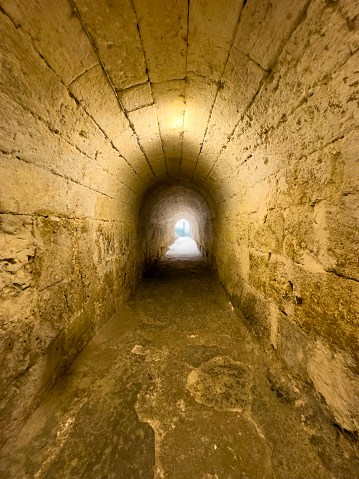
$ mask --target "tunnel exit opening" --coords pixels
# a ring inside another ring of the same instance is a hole
[[[185,219],[181,219],[176,222],[174,230],[175,234],[175,239],[177,239],[181,237],[190,237],[191,235],[191,227],[190,223],[186,220]]]

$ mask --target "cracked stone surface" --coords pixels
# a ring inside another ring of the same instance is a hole
[[[203,363],[200,367],[192,371],[188,377],[187,384],[187,388],[198,402],[208,405],[220,410],[237,410],[241,411],[249,401],[251,385],[251,380],[247,365],[237,362],[226,356],[217,356],[208,361]]]
[[[90,342],[32,415],[18,437],[3,449],[0,464],[0,478],[45,479],[130,479],[239,479],[304,479],[357,479],[359,467],[359,457],[353,443],[330,422],[311,390],[291,376],[270,350],[264,351],[236,313],[217,278],[206,266],[202,256],[194,246],[188,250],[180,240],[148,273],[134,295]]]

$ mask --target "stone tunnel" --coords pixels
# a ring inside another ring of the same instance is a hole
[[[0,309],[1,325],[0,442],[3,450],[0,474],[5,479],[40,478],[189,479],[322,478],[342,479],[359,478],[359,165],[358,161],[359,2],[351,0],[0,0],[1,103],[0,218]],[[82,382],[104,382],[94,358],[84,367],[87,348],[101,347],[101,334],[109,336],[101,354],[112,358],[108,370],[128,361],[128,368],[114,369],[115,390],[92,401]],[[178,219],[188,219],[198,249],[188,267],[175,268],[182,260],[172,250],[175,223]],[[170,325],[163,345],[146,336],[167,318],[175,301],[182,303],[183,322]],[[213,301],[217,328],[208,343],[196,314],[204,313]],[[98,409],[114,413],[93,428],[85,427]],[[130,403],[117,427],[114,405],[127,398]],[[63,406],[70,377],[78,381],[67,407]],[[130,416],[138,426],[132,436],[121,435]],[[75,430],[81,428],[89,443],[85,454]],[[258,385],[252,377],[256,369],[266,371]],[[256,353],[268,366],[249,365]],[[183,381],[184,386],[176,400],[171,394]],[[163,365],[163,357],[172,362],[171,373]],[[173,297],[156,310],[166,293]],[[135,299],[148,301],[140,312]],[[96,381],[85,372],[93,367]]]

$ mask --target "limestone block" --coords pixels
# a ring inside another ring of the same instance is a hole
[[[142,191],[143,186],[143,182],[138,175],[136,175],[133,171],[129,179],[127,179],[127,187],[129,192],[131,192],[131,198],[133,193],[136,198],[139,193],[141,191]],[[122,185],[122,177],[119,173],[117,177],[119,181]]]
[[[289,117],[300,104],[308,99],[313,92],[313,88],[320,82],[325,86],[334,73],[340,69],[357,49],[359,39],[357,30],[349,28],[349,14],[347,22],[340,10],[343,5],[328,4],[322,0],[318,0],[310,3],[305,20],[299,24],[283,50],[273,73],[264,84],[261,92],[252,108],[255,120],[266,129]]]
[[[293,30],[295,29],[308,4],[308,0],[302,0],[295,2],[278,0],[272,1],[267,0],[265,1],[257,0],[246,3],[241,14],[235,45],[244,53],[248,55],[261,66],[264,70],[270,70],[273,66],[278,56]]]
[[[298,323],[308,334],[317,335],[330,344],[347,350],[358,360],[358,333],[359,289],[358,282],[329,273],[323,273],[311,271],[305,266],[293,264],[288,270],[290,280],[293,285],[293,293],[295,297],[294,306],[292,313]]]
[[[61,104],[60,115],[59,115],[61,126],[59,130],[61,136],[69,143],[73,145],[81,152],[93,159],[96,158],[97,151],[101,148],[108,148],[106,137],[95,122],[82,107],[77,104],[74,99],[70,98],[69,102]]]
[[[73,236],[70,223],[64,220],[45,218],[39,218],[35,226],[36,250],[36,256],[34,265],[37,273],[37,284],[39,289],[42,290],[62,281],[70,276],[74,270],[73,259],[74,249]]]
[[[315,387],[324,397],[338,424],[343,428],[352,432],[359,430],[359,384],[358,375],[353,372],[354,365],[353,361],[349,355],[343,351],[333,351],[323,341],[319,340],[315,344],[315,349],[309,358],[308,365],[308,369],[309,375]]]
[[[182,135],[175,131],[171,131],[162,136],[163,149],[169,170],[169,174],[172,172],[171,167],[173,165],[179,164],[181,158],[182,146]]]
[[[33,407],[34,397],[38,397],[39,392],[45,387],[49,387],[49,384],[41,381],[45,375],[46,365],[46,359],[43,357],[41,362],[26,370],[24,374],[20,374],[13,382],[12,387],[8,389],[7,395],[3,400],[3,413],[0,419],[1,423],[0,433],[2,443],[5,443],[11,435],[16,434],[26,418],[29,412]]]
[[[27,33],[37,49],[52,68],[66,85],[70,84],[74,79],[97,63],[98,60],[77,16],[73,14],[70,3],[65,1],[48,0],[44,2],[31,1],[25,2],[18,0],[3,0],[2,7],[11,18]]]
[[[103,263],[106,269],[106,264],[113,259],[116,254],[119,247],[119,239],[115,234],[115,230],[113,225],[109,225],[104,223],[98,223],[96,230],[96,243],[98,255],[97,260],[98,263]]]
[[[287,282],[285,275],[285,269],[281,263],[277,258],[272,258],[270,254],[251,248],[249,252],[249,261],[250,265],[249,276],[249,284],[265,296],[274,300],[277,305],[283,310],[282,297],[285,294]],[[279,269],[275,273],[274,269]]]
[[[185,132],[189,134],[196,134],[199,138],[204,135],[207,125],[209,116],[217,91],[218,87],[216,83],[196,74],[190,74],[187,78],[185,92],[186,103],[185,120]]]
[[[283,358],[293,374],[298,375],[307,382],[308,378],[308,356],[313,347],[313,341],[299,326],[293,319],[283,314],[279,316],[278,333],[278,346],[277,350],[281,357]]]
[[[351,194],[353,195],[343,196],[336,201],[325,201],[319,204],[315,208],[315,216],[317,247],[316,252],[326,271],[332,271],[339,275],[359,281],[359,267],[358,263],[359,251],[359,194]]]
[[[310,205],[313,207],[316,203],[328,197],[336,194],[335,183],[340,181],[340,179],[343,175],[343,163],[340,159],[341,155],[338,151],[338,146],[336,142],[297,161],[291,161],[290,167],[278,171],[276,175],[277,182],[277,186],[274,190],[275,201],[285,207],[295,204]]]
[[[95,212],[96,202],[100,194],[86,187],[71,181],[68,184],[68,216],[74,218],[95,218]]]
[[[355,127],[355,118],[358,114],[356,110],[357,106],[351,100],[356,91],[354,56],[344,68],[336,73],[324,88],[318,87],[313,95],[295,111],[293,115],[275,129],[272,129],[265,133],[266,137],[261,140],[268,144],[265,155],[273,172],[281,170],[284,162],[290,162],[289,176],[296,172],[290,172],[295,159],[299,160],[323,148],[327,148],[331,142],[334,142],[350,134]],[[259,147],[253,146],[253,138],[249,130],[241,135],[238,145],[242,151],[250,151],[251,157],[255,158],[254,151]],[[344,82],[345,75],[352,77],[350,85]],[[301,169],[302,165],[298,164],[297,170]],[[352,65],[348,74],[349,63]],[[332,177],[336,175],[334,170]],[[311,127],[315,124],[316,128]]]
[[[216,182],[218,188],[222,189],[223,191],[227,191],[227,183],[230,178],[234,184],[235,183],[237,174],[236,165],[232,163],[227,161],[223,158],[219,157],[217,161],[214,165],[209,174],[212,180]]]
[[[352,192],[358,191],[359,179],[359,164],[357,156],[356,146],[359,141],[359,130],[353,130],[353,131],[337,142],[329,152],[330,155],[337,160],[337,163],[342,163],[343,172],[339,166],[338,172],[333,179],[338,189],[345,194]],[[340,157],[341,161],[338,161]]]
[[[207,127],[210,114],[217,90],[217,84],[206,79],[198,75],[192,74],[187,77],[185,96],[186,105],[184,121],[183,152],[183,157],[187,157],[192,160],[196,160],[198,156],[204,137]]]
[[[162,158],[164,161],[164,154],[162,148],[162,143],[160,135],[159,126],[156,111],[154,106],[149,106],[134,111],[129,114],[130,119],[134,126],[140,141],[152,166],[152,161]]]
[[[60,82],[58,78],[39,55],[21,29],[17,29],[6,16],[2,15],[0,25],[0,31],[2,66],[0,74],[0,82],[2,92],[20,104],[26,109],[34,113],[38,117],[49,123],[54,130],[59,128],[59,113],[61,104],[68,96],[65,86]]]
[[[191,178],[197,164],[197,159],[200,152],[201,142],[203,138],[199,133],[197,137],[195,132],[187,133],[186,132],[183,134],[182,155],[183,165],[189,176]]]
[[[89,297],[93,299],[95,296],[96,292],[99,288],[99,279],[97,273],[97,265],[99,261],[99,249],[97,245],[97,237],[95,231],[95,226],[94,222],[87,220],[82,220],[78,230],[76,240],[77,248],[74,259],[80,270],[84,289]]]
[[[97,165],[106,172],[117,177],[121,182],[123,184],[130,187],[137,181],[140,181],[133,169],[125,159],[120,155],[118,151],[114,146],[110,145],[109,148],[101,148],[98,152],[96,156],[95,164]]]
[[[151,160],[151,166],[154,171],[156,176],[156,180],[153,179],[152,181],[160,181],[160,178],[167,178],[167,166],[165,158],[160,156],[155,153],[159,150],[160,146],[159,144],[156,145],[155,141],[148,140],[148,142],[144,143],[144,147],[149,151],[149,154],[153,154],[154,159]],[[162,151],[162,145],[161,147],[161,153]]]
[[[144,82],[146,83],[139,84],[124,90],[121,90],[117,92],[121,102],[126,111],[130,112],[153,104],[153,100],[151,86],[150,82]]]
[[[71,315],[71,312],[68,305],[68,301],[66,291],[66,284],[62,283],[57,283],[50,286],[39,293],[38,301],[37,304],[39,319],[35,326],[34,332],[37,337],[37,353],[46,351],[51,343],[61,332]]]
[[[113,143],[120,153],[131,166],[133,169],[139,176],[143,180],[147,180],[153,177],[153,175],[139,146],[138,139],[137,137],[130,128],[128,128],[117,136],[113,141]]]
[[[76,4],[90,34],[98,50],[99,55],[105,66],[116,89],[120,90],[125,89],[139,83],[147,82],[146,66],[141,42],[137,28],[137,23],[136,16],[129,1],[125,1],[118,3],[109,3],[104,0],[100,0],[90,4],[85,0],[77,0]]]
[[[264,142],[266,139],[262,134],[253,127],[253,119],[245,113],[242,117],[238,118],[238,122],[232,136],[226,146],[226,155],[228,154],[231,159],[236,159],[240,166],[247,163],[254,155],[258,148],[262,148],[266,152],[258,153],[261,158],[261,162],[265,159],[267,151],[266,151]]]
[[[0,357],[3,364],[0,374],[1,389],[3,398],[7,387],[12,380],[29,366],[30,356],[30,350],[33,346],[29,340],[29,335],[32,329],[32,315],[36,302],[36,297],[33,262],[35,254],[35,244],[32,232],[32,217],[7,215],[0,215],[0,317],[1,331],[0,335],[1,349]]]
[[[204,161],[208,158],[212,165],[217,160],[222,148],[224,147],[226,143],[228,138],[223,126],[221,122],[222,118],[222,114],[220,114],[215,118],[211,118],[211,122],[204,139],[202,148],[199,157],[199,163]]]
[[[43,214],[50,214],[67,215],[67,194],[68,184],[67,180],[51,172],[6,155],[1,155],[0,170],[0,203],[2,212],[11,212],[23,214],[30,214],[34,213]],[[52,194],[48,195],[49,190]]]
[[[2,299],[0,309],[1,316],[0,351],[0,357],[3,365],[0,372],[0,383],[2,394],[2,401],[6,394],[6,389],[13,380],[27,369],[31,363],[31,351],[36,345],[29,340],[33,326],[33,319],[32,312],[36,305],[36,299],[33,290],[29,289],[15,296],[7,299]]]
[[[184,124],[184,107],[185,85],[185,81],[170,81],[153,85],[153,92],[160,129],[163,147],[164,152],[170,174],[172,174],[172,164],[174,167],[173,175],[178,178],[179,167],[178,167],[181,156],[182,148],[182,139]]]
[[[120,217],[122,208],[122,204],[116,199],[109,197],[105,195],[98,195],[94,207],[94,218],[103,221],[113,221]]]
[[[271,196],[270,185],[268,181],[264,181],[256,183],[243,192],[243,203],[242,207],[244,212],[251,213],[255,213],[260,222],[264,220],[267,212],[268,206],[268,199]],[[251,181],[248,177],[248,182]]]
[[[250,220],[249,233],[249,246],[262,251],[273,253],[281,254],[283,250],[284,228],[284,223],[285,225],[283,214],[280,210],[272,210],[265,215],[263,222]]]
[[[9,115],[6,119],[6,125],[1,136],[3,149],[16,152],[16,156],[28,162],[34,163],[38,166],[51,171],[65,178],[70,178],[77,182],[84,182],[85,175],[88,167],[93,168],[96,163],[80,152],[76,147],[62,139],[60,136],[52,132],[40,121],[27,112],[23,111],[17,104],[5,99],[4,111],[9,111]],[[12,130],[17,132],[14,134],[6,134]],[[52,155],[47,154],[50,149],[52,151]]]
[[[207,177],[211,170],[213,166],[213,160],[209,154],[205,152],[204,154],[203,149],[199,156],[195,171],[194,172],[194,177],[197,181],[200,177],[201,178],[205,179]],[[195,182],[198,184],[201,184],[200,180]]]
[[[61,339],[61,345],[64,352],[62,356],[58,361],[60,372],[65,371],[84,347],[92,338],[95,334],[106,321],[102,318],[108,317],[106,314],[102,315],[89,303],[86,308],[74,317],[72,319],[68,324],[63,332]],[[96,323],[93,319],[97,317],[99,318]]]
[[[35,244],[32,232],[32,221],[31,217],[23,216],[4,215],[0,215],[0,294],[3,299],[9,298],[13,298],[25,290],[34,286],[33,271],[33,262],[35,254]]]
[[[29,339],[29,335],[32,329],[33,313],[36,303],[35,277],[34,270],[35,242],[32,232],[32,218],[28,216],[18,216],[3,214],[0,217],[0,339],[0,358],[3,364],[0,374],[0,378],[3,406],[5,394],[11,382],[28,368],[31,360],[30,351],[34,346]]]
[[[10,335],[14,334],[10,330],[19,327],[24,322],[31,325],[33,308],[35,307],[37,298],[35,289],[31,289],[32,283],[22,291],[17,291],[17,293],[12,296],[10,294],[6,294],[10,290],[5,287],[10,283],[4,277],[2,283],[3,291],[5,290],[5,294],[1,294],[1,303],[0,307],[1,317],[1,327],[4,328],[3,334],[6,330],[10,331]],[[17,289],[19,289],[18,285],[15,285]],[[12,347],[11,343],[8,347]],[[12,287],[13,283],[9,286]],[[6,347],[5,352],[6,354]]]
[[[231,50],[216,101],[211,118],[211,125],[213,121],[218,128],[222,127],[225,139],[234,129],[236,124],[251,102],[267,74],[259,65],[235,47],[234,46]]]
[[[101,65],[96,65],[88,70],[71,83],[69,90],[83,106],[86,111],[93,117],[96,122],[110,139],[117,137],[120,133],[128,127],[128,122],[102,69]]]
[[[358,92],[357,82],[359,73],[355,70],[359,57],[358,55],[352,57],[343,68],[333,75],[331,80],[325,88],[318,88],[305,105],[294,113],[292,121],[286,127],[289,135],[297,140],[297,145],[292,145],[292,148],[300,144],[301,154],[309,153],[327,144],[331,141],[350,132],[356,125],[355,119],[358,114],[358,106],[354,100]],[[317,127],[314,129],[309,127],[314,123]]]
[[[190,160],[186,157],[182,157],[181,170],[181,181],[183,182],[183,186],[187,186],[190,182],[192,177],[193,172],[196,166],[196,161],[192,161]],[[182,153],[183,155],[183,150]]]
[[[1,117],[1,133],[0,135],[3,151],[13,152],[17,156],[25,161],[55,172],[60,175],[66,177],[70,176],[77,181],[82,181],[85,167],[89,160],[85,155],[80,153],[76,147],[63,140],[59,135],[49,129],[45,124],[23,109],[16,103],[5,96],[1,96],[0,99],[4,116]],[[49,156],[48,151],[51,150],[52,154]]]
[[[305,264],[307,268],[316,272],[324,272],[324,266],[321,262],[320,258],[315,256],[318,251],[318,241],[316,237],[316,222],[314,209],[306,205],[301,206],[294,206],[287,208],[284,212],[285,223],[284,228],[284,252],[293,262]]]
[[[123,186],[117,179],[117,185],[118,183],[117,189],[116,200],[123,205],[125,205],[121,218],[125,219],[131,210],[131,213],[136,207],[136,203],[138,199],[137,193],[127,187]],[[121,221],[121,219],[117,217],[117,221]],[[126,205],[127,200],[128,204]],[[116,209],[117,211],[117,206]]]
[[[262,152],[258,150],[245,161],[241,162],[239,158],[233,158],[231,154],[235,153],[229,145],[230,153],[229,159],[225,152],[220,156],[219,163],[226,165],[229,161],[233,166],[231,167],[236,169],[236,173],[231,182],[226,181],[226,179],[221,179],[227,184],[230,196],[237,196],[241,212],[255,211],[259,219],[263,220],[267,210],[277,207],[276,198],[276,178],[271,174],[267,156],[263,157]]]
[[[70,311],[74,314],[78,313],[78,312],[87,307],[86,301],[88,300],[87,295],[87,291],[84,287],[81,275],[77,273],[71,280],[68,284],[66,290],[66,295],[67,301]]]
[[[243,0],[236,0],[235,2],[228,0],[203,2],[196,0],[190,3],[189,10],[190,21],[189,23],[188,54],[187,67],[189,71],[196,72],[206,77],[216,81],[220,80],[223,73],[239,16],[242,10]]]
[[[265,341],[269,339],[269,325],[267,319],[270,315],[270,302],[263,297],[252,287],[245,283],[242,285],[241,297],[233,296],[232,300],[234,304],[240,306],[241,309],[247,320],[250,327],[261,339]]]
[[[355,92],[355,80],[347,80],[355,74],[355,67],[351,66],[357,61],[354,56],[327,82],[328,84],[317,88],[312,96],[295,111],[295,118],[289,118],[285,115],[277,118],[270,104],[262,98],[263,92],[259,95],[251,108],[251,116],[255,118],[257,123],[260,118],[263,127],[258,125],[255,127],[267,135],[268,126],[279,120],[279,128],[268,132],[274,135],[271,141],[271,149],[272,153],[269,157],[269,164],[271,164],[271,159],[275,159],[274,150],[278,157],[282,156],[287,158],[291,155],[297,155],[298,151],[303,152],[302,148],[305,144],[316,145],[317,148],[329,141],[334,135],[338,135],[342,132],[350,131],[353,127],[352,118],[357,114],[352,109],[355,105],[350,100]],[[239,153],[249,148],[253,150],[257,142],[254,137],[258,134],[251,124],[243,125],[239,124],[237,128],[238,133],[242,132],[239,138]],[[275,106],[282,105],[285,110],[293,98],[297,103],[298,95],[293,95],[294,87],[290,85],[282,91],[289,92],[289,97],[273,100]],[[268,98],[274,98],[276,93],[280,91],[274,83],[272,90],[268,94]],[[314,122],[319,125],[325,121],[327,127],[309,128]],[[293,138],[298,138],[298,143],[287,148],[286,144],[293,141]],[[299,134],[292,129],[295,124],[303,132]],[[265,124],[266,117],[270,119],[271,123]],[[260,111],[257,107],[261,101],[262,107]],[[305,111],[305,116],[298,114]],[[238,143],[236,136],[233,143]],[[323,137],[323,129],[325,132],[326,138]],[[322,71],[316,68],[315,72]],[[336,58],[332,54],[330,58]],[[282,69],[280,75],[284,75]],[[339,122],[337,118],[343,118]],[[334,46],[339,42],[335,41]],[[345,107],[349,103],[349,108]],[[289,127],[291,131],[287,132]]]
[[[186,74],[187,25],[188,3],[184,0],[180,0],[174,3],[163,0],[149,3],[145,0],[135,0],[133,2],[137,18],[148,71],[151,82],[157,82],[168,80],[184,78]]]
[[[119,187],[123,186],[117,181],[116,176],[109,173],[101,168],[95,163],[90,162],[86,170],[84,175],[84,179],[82,183],[92,189],[112,198],[116,197],[120,192]]]
[[[179,162],[169,161],[169,167],[170,169],[168,175],[168,180],[170,185],[177,185],[179,184],[180,172],[180,167]]]

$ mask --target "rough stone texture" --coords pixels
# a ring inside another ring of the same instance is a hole
[[[166,2],[166,0],[160,0],[151,4],[145,0],[134,0],[133,2],[136,13],[143,48],[145,53],[146,64],[148,71],[150,82],[160,82],[168,80],[183,79],[186,74],[187,26],[188,4],[186,0],[176,0],[176,2]],[[147,18],[151,18],[150,23]]]
[[[91,92],[95,81],[98,87],[104,73],[96,65],[67,89],[53,68],[58,68],[58,75],[73,75],[67,66],[68,56],[62,57],[64,63],[59,65],[59,55],[54,60],[50,69],[41,50],[55,48],[54,37],[48,37],[48,41],[42,36],[52,22],[37,26],[37,41],[32,40],[36,8],[20,28],[1,12],[1,30],[2,40],[1,99],[2,111],[0,181],[0,232],[1,358],[3,362],[1,373],[1,445],[12,435],[60,374],[64,372],[95,333],[114,314],[117,305],[125,299],[135,284],[142,267],[135,253],[138,246],[137,225],[131,218],[131,209],[135,204],[135,173],[113,146],[109,138],[124,129],[123,114],[116,102],[112,108],[107,103],[106,110],[121,120],[117,127],[110,117],[101,116],[101,106]],[[69,24],[59,18],[65,25],[55,35],[66,35],[67,28],[74,28],[80,36],[78,23],[69,17]],[[14,15],[20,15],[21,6],[12,5]]]
[[[182,238],[149,273],[137,291],[87,346],[30,418],[17,439],[6,446],[0,458],[0,477],[48,479],[62,477],[68,479],[127,478],[160,479],[219,478],[284,479],[357,479],[359,451],[324,416],[311,388],[293,379],[271,351],[264,351],[250,334],[234,311],[218,280],[209,270],[195,246]]]
[[[228,58],[228,53],[232,44],[237,22],[242,9],[243,0],[222,0],[215,2],[210,2],[206,3],[199,0],[196,0],[189,3],[189,13],[190,17],[188,37],[188,56],[187,65],[188,71],[197,73],[209,79],[216,81],[220,81]]]
[[[148,80],[145,59],[140,36],[137,27],[137,20],[132,3],[128,0],[108,3],[104,0],[99,0],[90,5],[84,0],[78,0],[73,3],[77,6],[79,13],[95,44],[100,57],[109,73],[116,89],[124,89]]]
[[[313,384],[323,396],[340,426],[351,431],[357,431],[358,348],[359,344],[358,328],[359,294],[357,279],[358,247],[358,157],[353,152],[358,114],[357,105],[357,63],[358,33],[354,18],[359,9],[342,2],[328,3],[312,1],[307,12],[289,37],[269,75],[238,122],[235,132],[219,155],[213,169],[208,161],[201,166],[204,176],[209,173],[213,183],[222,184],[228,196],[217,214],[220,223],[217,263],[221,279],[238,306],[242,308],[252,327],[263,339],[274,346],[298,375]],[[243,18],[255,4],[248,1],[243,10]],[[339,381],[342,387],[334,387]]]
[[[195,241],[256,334],[285,360],[291,371],[322,394],[338,426],[353,433],[358,433],[359,312],[358,219],[359,198],[358,129],[358,92],[359,6],[357,0],[194,1],[132,1],[38,0],[1,0],[0,17],[0,126],[1,302],[4,339],[1,354],[4,359],[1,394],[3,440],[16,431],[23,418],[127,295],[143,271],[164,253],[171,243],[175,221],[183,216],[191,221]],[[313,439],[327,460],[330,455],[320,439]]]
[[[2,7],[12,19],[18,27],[23,29],[27,32],[47,63],[59,76],[67,86],[75,79],[94,65],[98,64],[98,60],[92,48],[77,16],[73,14],[71,4],[66,1],[51,0],[44,2],[23,2],[19,0],[3,0]]]
[[[212,359],[204,363],[197,369],[191,372],[187,380],[187,388],[191,393],[197,402],[210,406],[218,410],[237,411],[242,411],[249,401],[250,397],[251,378],[246,365],[236,362],[225,356],[217,356]]]

